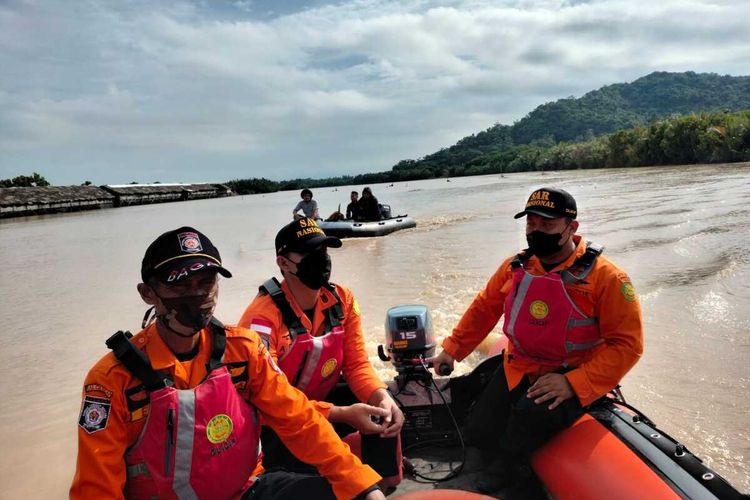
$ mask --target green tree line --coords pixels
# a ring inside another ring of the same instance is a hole
[[[401,161],[389,171],[351,176],[343,176],[318,179],[295,179],[276,182],[266,179],[245,179],[229,181],[228,185],[238,194],[249,194],[317,187],[404,181],[422,179],[530,171],[535,171],[692,164],[699,163],[724,163],[750,161],[750,110],[731,113],[721,112],[693,114],[657,120],[647,126],[640,126],[581,141],[554,143],[548,139],[530,144],[493,148],[462,162],[458,158],[454,164],[434,164],[409,160]]]
[[[46,186],[50,186],[50,183],[42,176],[35,172],[31,176],[21,175],[7,179],[0,179],[0,188],[23,187]]]
[[[455,175],[472,175],[509,172],[646,166],[655,165],[675,165],[705,163],[723,163],[750,161],[750,110],[733,113],[722,112],[694,114],[658,120],[647,126],[618,131],[608,135],[584,141],[559,143],[552,146],[530,145],[515,146],[501,153],[484,155],[469,162],[464,169],[455,169]]]

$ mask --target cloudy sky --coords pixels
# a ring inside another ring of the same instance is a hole
[[[511,124],[542,103],[581,94],[607,84],[631,81],[654,71],[691,71],[738,75],[750,75],[750,3],[746,0],[406,0],[302,1],[298,0],[156,1],[0,0],[0,179],[38,171],[55,185],[94,183],[221,181],[260,176],[277,180],[295,177],[318,177],[388,170],[401,159],[420,157],[497,123]]]

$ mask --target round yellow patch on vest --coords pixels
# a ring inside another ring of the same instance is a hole
[[[333,373],[337,366],[337,361],[334,357],[326,361],[323,365],[320,373],[323,378],[328,378]]]
[[[231,434],[233,429],[233,424],[231,418],[224,414],[220,414],[213,417],[208,423],[206,429],[207,439],[214,444],[218,444],[227,440]]]
[[[636,301],[636,293],[633,286],[630,282],[624,282],[621,286],[620,290],[622,294],[626,301],[631,302]]]
[[[543,319],[548,315],[549,311],[548,305],[544,302],[540,300],[534,300],[530,306],[529,311],[532,316],[537,319]]]
[[[357,300],[355,299],[354,298],[352,305],[352,311],[356,316],[360,316],[360,308]]]

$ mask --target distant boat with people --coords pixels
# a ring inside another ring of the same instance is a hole
[[[372,237],[383,236],[404,229],[416,227],[416,220],[408,215],[399,215],[394,217],[375,221],[358,221],[354,220],[320,221],[318,223],[319,227],[324,230],[327,235],[340,238],[363,237]]]
[[[359,198],[359,193],[353,190],[350,194],[350,202],[346,208],[345,212],[341,212],[341,205],[327,219],[323,220],[317,214],[317,205],[314,205],[314,211],[308,209],[307,215],[314,213],[313,218],[317,218],[319,226],[327,235],[341,238],[362,237],[372,237],[383,236],[399,230],[416,227],[416,221],[406,214],[393,216],[390,205],[379,203],[369,187],[365,187],[362,191],[362,198]],[[308,195],[308,201],[312,202],[312,193],[306,189],[301,193]],[[302,207],[299,203],[292,215],[299,217],[295,212]]]

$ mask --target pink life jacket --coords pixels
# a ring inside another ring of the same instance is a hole
[[[513,274],[512,291],[506,298],[504,308],[504,320],[503,331],[514,344],[516,357],[529,359],[543,365],[567,367],[566,359],[572,355],[590,350],[604,341],[600,335],[597,317],[587,317],[572,301],[565,288],[566,283],[582,282],[592,269],[596,259],[603,251],[603,247],[587,242],[587,251],[569,268],[559,272],[537,276],[528,273],[523,267],[529,256],[525,254],[518,254],[511,264]],[[577,268],[582,270],[576,274],[571,271]]]
[[[288,329],[292,341],[290,346],[278,361],[278,366],[285,374],[290,382],[311,400],[324,400],[339,381],[343,359],[344,329],[341,323],[344,317],[340,299],[335,291],[335,285],[327,284],[328,289],[337,301],[335,305],[326,309],[325,330],[322,336],[314,336],[304,327],[287,300],[276,278],[271,278],[259,288],[269,294],[281,312],[284,322]]]
[[[345,330],[341,324],[344,317],[340,299],[333,284],[329,283],[325,285],[336,301],[336,304],[326,309],[326,316],[324,322],[324,335],[316,337],[312,336],[303,325],[286,298],[280,284],[275,278],[271,278],[260,287],[261,291],[269,294],[280,311],[285,325],[288,329],[292,342],[289,348],[278,361],[278,365],[293,385],[304,393],[309,399],[323,401],[340,380]],[[401,440],[400,435],[395,439],[393,457],[382,457],[380,448],[376,447],[371,454],[378,454],[377,458],[378,464],[369,464],[385,478],[380,483],[382,487],[399,485],[403,477]],[[363,448],[371,449],[363,441],[357,431],[344,438],[358,457],[363,458]]]
[[[108,340],[107,344],[126,368],[142,382],[149,396],[150,408],[146,423],[138,439],[125,455],[127,475],[124,498],[133,499],[167,498],[172,499],[225,499],[238,496],[250,483],[251,475],[257,463],[259,451],[260,428],[255,408],[242,399],[234,386],[230,372],[221,362],[226,345],[226,337],[222,325],[212,319],[213,347],[206,378],[195,388],[183,390],[175,389],[168,377],[153,370],[145,354],[128,340],[129,333],[118,332]]]

